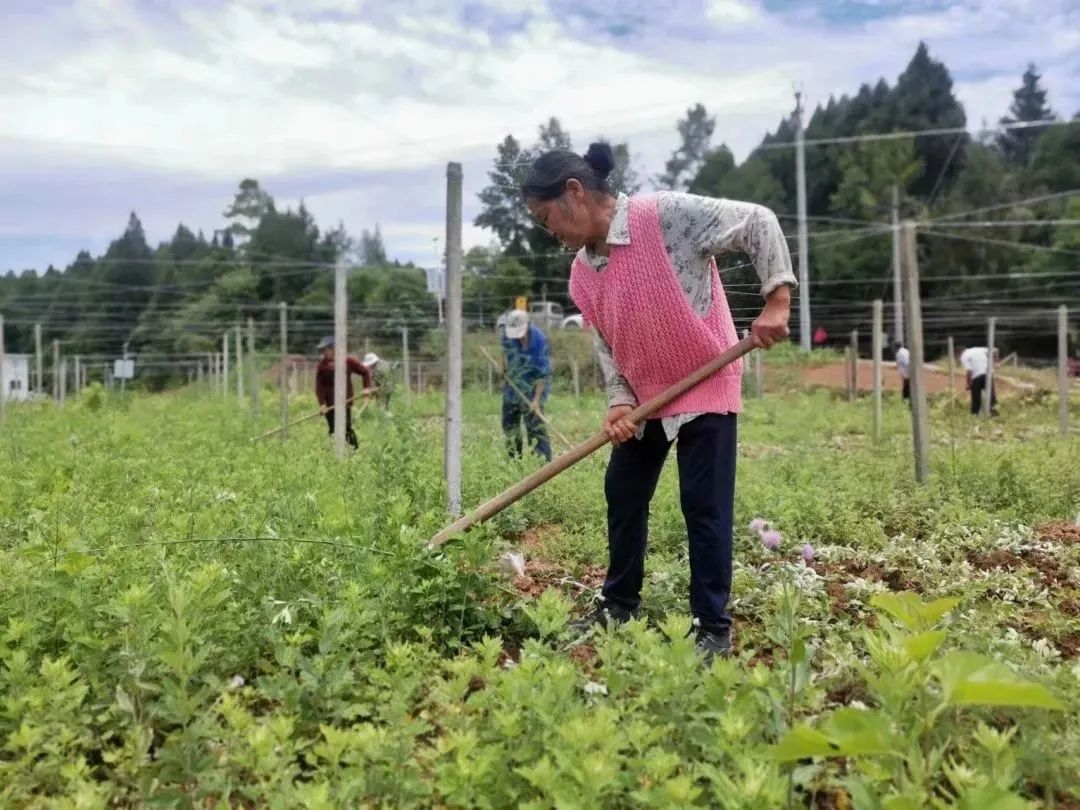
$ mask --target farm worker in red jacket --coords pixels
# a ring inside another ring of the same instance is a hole
[[[322,355],[315,374],[315,393],[320,406],[320,412],[326,417],[330,435],[334,433],[334,415],[332,410],[334,403],[334,337],[328,336],[319,341],[318,348]],[[346,440],[354,449],[358,447],[358,441],[352,426],[351,409],[354,392],[351,376],[358,373],[363,379],[365,397],[370,396],[372,377],[371,371],[351,355],[346,357]]]
[[[611,146],[598,142],[583,157],[566,150],[551,150],[536,159],[521,188],[533,218],[576,254],[571,270],[570,295],[589,325],[595,327],[594,340],[606,381],[608,409],[602,425],[614,444],[606,476],[609,566],[598,607],[577,628],[625,622],[637,615],[644,575],[649,505],[669,450],[677,443],[681,503],[689,540],[690,606],[698,651],[707,659],[731,652],[731,618],[727,610],[731,587],[737,414],[741,409],[741,362],[733,363],[639,425],[628,419],[633,409],[693,372],[739,340],[714,256],[740,250],[749,256],[761,280],[764,308],[751,327],[754,346],[766,348],[788,337],[791,289],[796,285],[786,240],[774,213],[758,205],[673,192],[629,197],[610,188],[606,178],[615,166]]]

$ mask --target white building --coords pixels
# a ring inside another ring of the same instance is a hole
[[[3,359],[3,390],[0,394],[6,397],[7,401],[19,401],[28,400],[30,393],[30,368],[31,356],[26,354],[9,354],[5,353]]]

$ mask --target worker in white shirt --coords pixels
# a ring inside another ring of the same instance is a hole
[[[908,402],[910,399],[910,351],[900,343],[895,343],[894,348],[895,364],[902,380],[902,398]]]
[[[969,347],[960,354],[960,364],[965,369],[966,388],[970,393],[970,410],[973,415],[978,415],[982,409],[982,398],[987,386],[987,379],[990,361],[989,349],[985,347]],[[991,414],[997,416],[997,398],[992,383],[989,391]],[[995,348],[995,359],[998,354]]]

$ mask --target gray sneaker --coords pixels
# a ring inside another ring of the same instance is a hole
[[[598,599],[596,607],[588,614],[570,623],[571,630],[578,634],[582,634],[597,628],[607,628],[615,625],[624,624],[636,618],[635,612],[614,604],[605,603],[602,599]]]
[[[700,619],[695,618],[690,632],[696,636],[696,649],[702,656],[706,664],[710,664],[714,658],[718,656],[726,658],[732,654],[732,645],[730,627],[719,631],[709,630],[701,626]]]

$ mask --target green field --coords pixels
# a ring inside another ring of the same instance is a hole
[[[932,483],[914,485],[906,409],[889,399],[882,442],[871,441],[869,402],[849,404],[822,392],[750,401],[741,423],[734,599],[737,656],[705,668],[686,637],[687,551],[672,463],[654,499],[643,620],[574,646],[566,620],[587,607],[606,560],[602,451],[440,554],[425,552],[424,541],[445,523],[440,402],[434,395],[386,417],[367,413],[358,427],[362,451],[338,464],[319,421],[298,426],[286,442],[250,443],[248,437],[275,424],[274,393],[265,391],[263,416],[196,391],[121,401],[93,393],[65,406],[10,407],[0,441],[0,807],[705,807],[1007,808],[1080,806],[1080,527],[1080,440],[1057,435],[1054,400],[1006,401],[1001,421],[975,421],[943,400],[932,405]],[[470,506],[495,494],[534,467],[503,458],[497,399],[471,392],[466,397],[464,496]],[[551,417],[575,441],[598,428],[602,402],[559,395],[552,400]],[[769,552],[746,526],[755,516],[769,520],[785,537],[779,552]],[[527,578],[506,578],[497,561],[512,546],[527,552]],[[312,409],[310,398],[293,402],[294,414]],[[809,566],[800,555],[806,542],[816,550]]]

